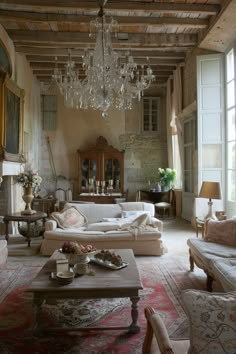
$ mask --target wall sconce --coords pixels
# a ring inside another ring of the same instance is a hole
[[[209,182],[203,181],[199,195],[199,197],[203,198],[207,198],[209,199],[208,204],[208,213],[205,217],[205,220],[210,219],[212,219],[217,220],[216,216],[213,214],[212,210],[212,206],[213,204],[212,199],[222,199],[221,189],[220,184],[219,182]]]

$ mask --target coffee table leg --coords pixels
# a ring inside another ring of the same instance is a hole
[[[129,327],[129,332],[132,333],[138,333],[140,332],[140,328],[137,323],[138,317],[138,306],[137,304],[140,298],[140,297],[136,296],[138,297],[131,297],[130,299],[132,303],[131,308],[131,312],[132,322]]]
[[[36,296],[34,296],[34,300],[33,300],[36,312],[35,323],[35,329],[39,329],[40,327],[40,318],[41,310],[41,306],[44,300],[43,299],[43,298]]]

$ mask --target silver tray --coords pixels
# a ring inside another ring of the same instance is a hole
[[[90,261],[103,266],[113,270],[118,270],[128,266],[128,263],[124,262],[119,266],[117,266],[112,263],[108,261],[104,261],[98,258],[96,258],[93,256],[94,257],[90,257]]]

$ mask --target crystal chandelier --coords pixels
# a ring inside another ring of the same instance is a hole
[[[95,21],[90,21],[90,36],[95,35],[96,41],[94,51],[86,50],[83,58],[83,62],[82,66],[85,72],[85,78],[80,78],[70,52],[68,60],[65,66],[65,71],[64,75],[57,67],[57,58],[53,76],[53,80],[59,88],[60,92],[64,97],[64,105],[71,108],[82,109],[92,108],[95,110],[101,110],[103,117],[107,116],[107,111],[112,105],[120,110],[132,109],[132,100],[136,98],[140,100],[144,90],[150,86],[155,77],[152,72],[147,59],[147,65],[146,69],[142,64],[140,71],[131,55],[126,56],[124,64],[112,47],[111,34],[113,31],[117,34],[118,23],[112,19],[109,21],[106,20],[103,8],[107,0],[99,0],[100,11]]]

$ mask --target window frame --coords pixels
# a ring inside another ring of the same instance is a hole
[[[144,96],[142,99],[142,118],[141,133],[144,135],[155,135],[160,134],[160,97],[154,96]],[[144,107],[145,101],[149,101],[149,128],[148,130],[144,130]],[[152,101],[154,101],[154,99],[157,103],[156,120],[156,125],[157,129],[156,130],[152,130],[151,128],[152,124],[152,112],[153,114],[152,105]]]
[[[230,172],[236,174],[236,154],[233,159],[230,167],[229,153],[228,146],[233,143],[236,144],[236,132],[234,132],[234,138],[230,138],[228,133],[229,131],[229,126],[230,112],[234,109],[234,124],[236,128],[236,44],[235,44],[230,46],[225,53],[225,124],[226,128],[225,141],[226,147],[225,151],[226,165],[225,171],[226,175],[225,182],[226,195],[225,196],[226,208],[226,212],[229,218],[230,217],[234,216],[236,211],[236,189],[234,190],[234,200],[230,200],[229,194],[233,192],[229,190],[229,184]],[[234,73],[232,78],[228,79],[228,56],[233,50],[233,69]],[[228,91],[227,89],[233,82],[234,94],[233,100],[235,102],[230,106],[229,101]]]

